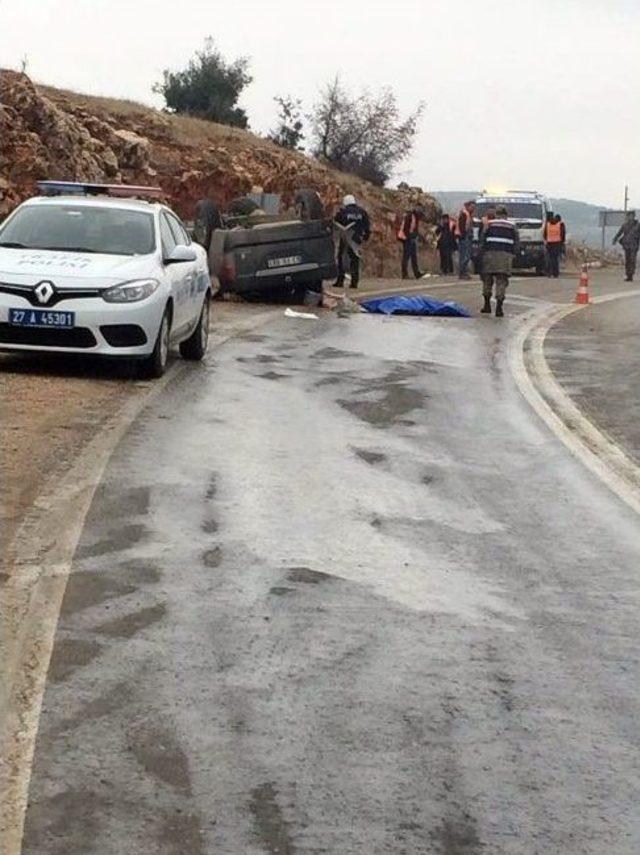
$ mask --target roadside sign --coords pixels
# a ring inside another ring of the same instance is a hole
[[[613,228],[618,228],[624,224],[627,214],[631,212],[620,210],[605,210],[599,212],[599,227],[604,228],[610,227]]]

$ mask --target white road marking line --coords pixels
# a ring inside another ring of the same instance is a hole
[[[119,443],[141,412],[154,401],[169,384],[180,379],[190,366],[177,360],[162,379],[151,382],[148,389],[132,398],[94,439],[90,441],[64,478],[47,483],[15,535],[15,559],[11,574],[3,587],[3,608],[21,609],[20,628],[2,664],[3,692],[0,702],[0,852],[4,855],[20,855],[32,767],[46,680],[61,607],[74,556],[93,497],[111,457]],[[253,316],[229,332],[211,333],[211,348],[218,347],[234,337],[257,329],[281,314],[278,309],[270,309]]]
[[[640,467],[615,443],[596,427],[578,407],[555,379],[544,355],[544,343],[549,330],[565,317],[586,307],[574,304],[557,307],[550,312],[545,308],[534,311],[522,319],[516,335],[510,344],[509,360],[513,375],[520,391],[532,408],[565,445],[573,455],[595,474],[621,499],[640,515]],[[592,301],[593,305],[634,296],[640,296],[640,290],[634,289],[596,297]]]
[[[535,305],[539,305],[543,304],[549,307],[556,305],[554,302],[542,297],[531,296],[511,293],[507,292],[507,303],[512,302],[527,303]]]

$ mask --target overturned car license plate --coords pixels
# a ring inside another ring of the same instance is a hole
[[[289,257],[284,257],[280,258],[270,259],[267,262],[268,267],[271,268],[294,266],[302,262],[302,256],[291,256]]]
[[[9,323],[18,326],[58,328],[69,329],[74,327],[75,323],[75,312],[50,311],[35,309],[9,309]]]

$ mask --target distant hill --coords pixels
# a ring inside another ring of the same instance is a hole
[[[602,232],[598,224],[599,212],[606,209],[602,207],[574,200],[559,198],[551,198],[553,210],[561,214],[566,223],[569,239],[576,243],[584,243],[595,248],[601,248]],[[477,196],[479,191],[438,191],[431,193],[448,213],[456,213],[464,202]],[[608,229],[607,241],[610,245],[612,235]]]

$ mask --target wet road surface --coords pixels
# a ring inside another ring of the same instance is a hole
[[[506,350],[513,320],[417,320],[330,316],[316,322],[285,320],[226,344],[204,368],[175,384],[139,419],[114,455],[90,512],[64,600],[40,726],[24,846],[29,855],[80,853],[248,853],[447,853],[636,853],[640,847],[637,665],[639,519],[573,458],[526,407],[508,372]],[[529,307],[526,299],[511,304],[518,313]]]
[[[556,377],[579,406],[605,433],[621,445],[630,456],[640,463],[640,388],[638,382],[640,374],[640,292],[637,297],[592,306],[566,318],[551,331],[547,339],[546,356]]]

